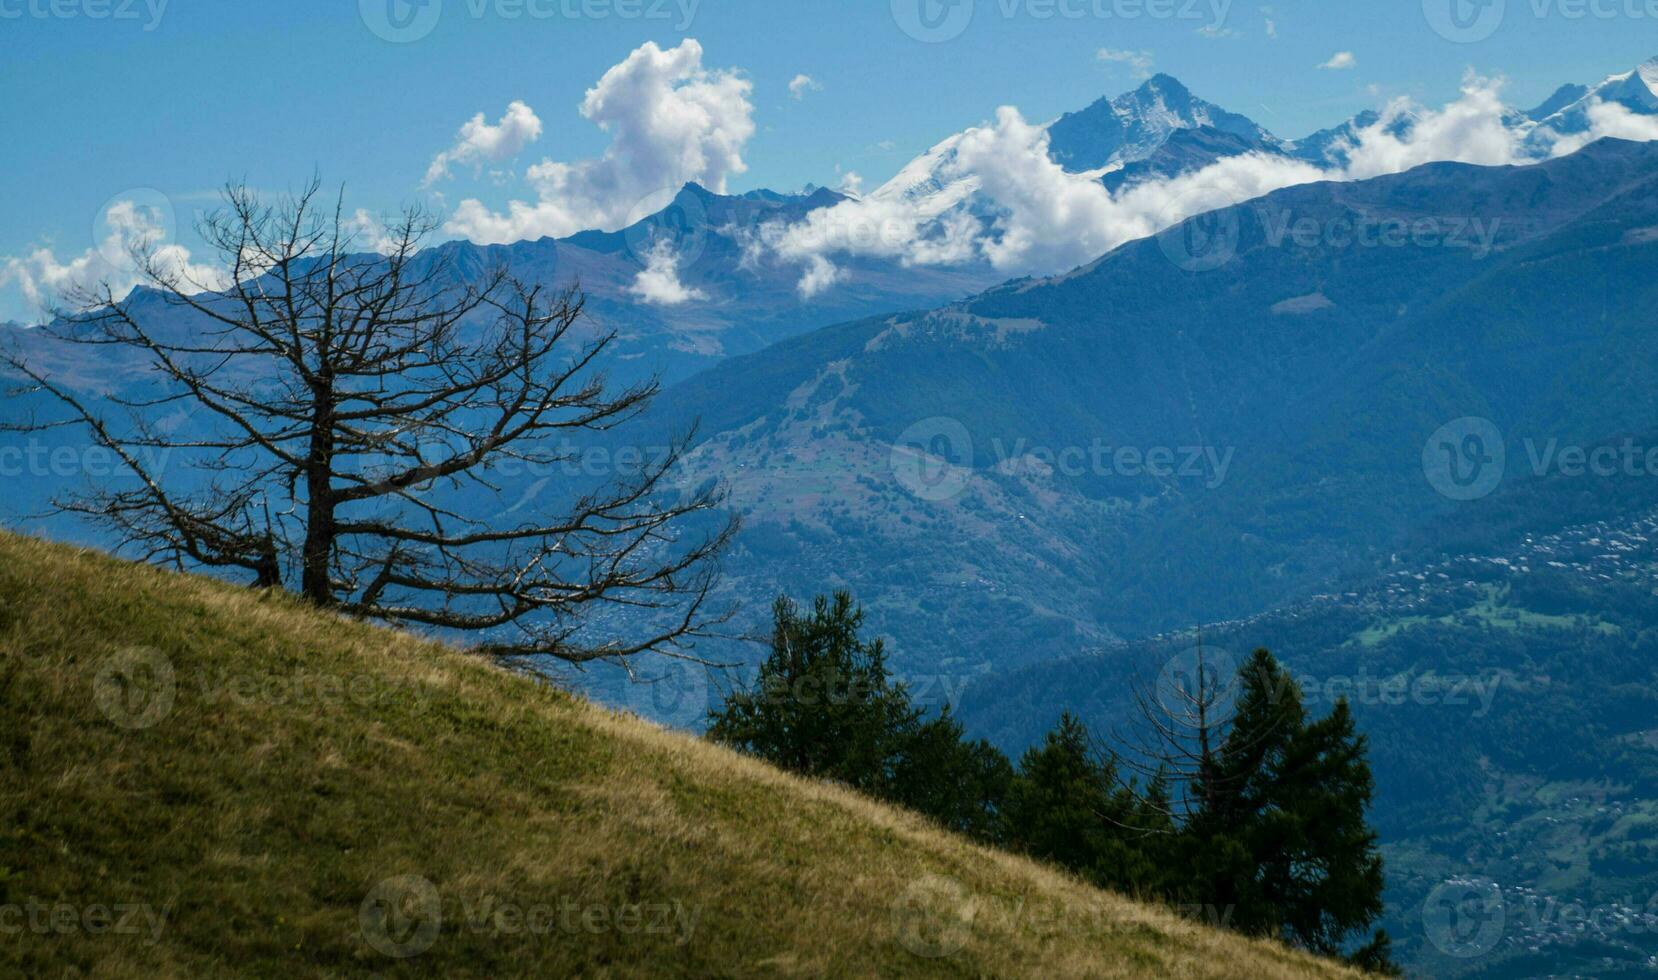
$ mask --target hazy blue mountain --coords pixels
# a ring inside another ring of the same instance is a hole
[[[1141,181],[1169,178],[1200,169],[1221,159],[1249,152],[1269,149],[1256,140],[1207,126],[1176,130],[1146,157],[1126,164],[1101,176],[1101,182],[1112,192]]]
[[[1347,158],[1342,147],[1357,142],[1358,131],[1375,125],[1382,117],[1375,110],[1367,110],[1339,125],[1321,130],[1295,142],[1291,149],[1292,155],[1319,166],[1336,165],[1345,165]],[[1398,136],[1404,132],[1401,122],[1396,122],[1392,131]]]
[[[1543,103],[1523,114],[1534,123],[1540,121],[1559,111],[1567,106],[1580,101],[1589,94],[1589,86],[1573,83],[1569,83],[1562,86]]]
[[[861,257],[844,262],[845,277],[807,301],[798,294],[799,267],[775,262],[765,251],[744,251],[764,223],[797,221],[812,211],[845,199],[827,188],[796,196],[760,191],[738,196],[719,195],[690,183],[661,211],[617,232],[586,231],[560,240],[546,239],[489,247],[454,241],[432,249],[431,259],[450,263],[466,277],[499,262],[525,281],[582,285],[595,324],[620,331],[617,356],[635,372],[656,371],[669,381],[690,375],[728,356],[755,351],[777,340],[829,323],[880,312],[924,307],[966,296],[1000,279],[987,265],[905,268],[896,261]],[[650,302],[632,290],[651,248],[658,241],[667,241],[677,256],[680,283],[700,296],[672,306]]]
[[[1594,86],[1565,86],[1541,106],[1527,114],[1542,126],[1564,134],[1577,134],[1589,129],[1588,110],[1596,102],[1616,104],[1638,115],[1658,115],[1658,56],[1629,71],[1612,75]]]
[[[981,670],[1060,655],[1107,638],[1250,614],[1305,594],[1399,546],[1427,521],[1455,506],[1423,477],[1423,448],[1438,427],[1464,416],[1485,416],[1514,437],[1583,442],[1645,427],[1658,408],[1658,332],[1648,313],[1658,301],[1658,146],[1604,140],[1575,155],[1529,167],[1484,168],[1443,163],[1376,180],[1296,186],[1124,247],[1065,277],[1017,281],[932,313],[884,316],[829,327],[729,361],[664,393],[659,425],[701,420],[705,440],[686,479],[727,479],[747,523],[731,589],[757,601],[778,586],[804,591],[845,583],[869,599],[876,624],[902,638],[901,655],[927,670],[946,662]],[[912,439],[958,467],[942,470],[953,494],[914,493],[899,477]],[[1322,235],[1364,220],[1439,231],[1387,242]],[[1213,269],[1191,261],[1187,243],[1219,234],[1228,258]],[[1175,454],[1174,472],[1158,476],[1133,461],[1151,450]],[[1289,229],[1311,225],[1312,239],[1302,242]]]
[[[1222,157],[1249,151],[1282,152],[1289,146],[1247,118],[1195,96],[1175,78],[1160,73],[1128,93],[1100,99],[1083,109],[1065,114],[1047,125],[1050,158],[1071,173],[1098,172],[1113,190],[1146,177],[1170,176],[1207,165]],[[962,133],[945,138],[902,168],[899,173],[872,193],[872,197],[900,199],[920,204],[933,214],[961,205],[977,213],[987,211],[976,198],[976,186],[971,179],[951,172]]]
[[[1111,99],[1102,98],[1083,110],[1067,113],[1048,126],[1051,158],[1073,172],[1089,171],[1116,164],[1124,164],[1148,159],[1181,130],[1208,129],[1227,134],[1255,148],[1277,147],[1280,141],[1253,121],[1193,95],[1180,81],[1166,74],[1157,74],[1133,91]]]
[[[925,307],[967,296],[1002,279],[986,265],[906,268],[891,260],[856,258],[842,263],[846,276],[808,301],[798,294],[799,267],[776,264],[763,254],[745,259],[745,246],[765,222],[791,222],[844,198],[824,188],[797,195],[762,190],[740,195],[719,195],[690,183],[657,213],[615,232],[586,231],[561,239],[546,238],[486,247],[459,240],[436,245],[422,253],[418,261],[443,264],[458,281],[471,281],[498,264],[526,281],[558,286],[580,283],[595,327],[618,330],[615,372],[637,377],[654,371],[669,380],[685,377],[731,355],[755,351],[778,339],[841,320],[888,311]],[[679,282],[699,296],[677,304],[653,303],[633,290],[653,246],[665,241],[678,258]],[[201,325],[158,295],[140,287],[126,301],[160,332],[186,335]],[[79,350],[69,353],[40,352],[87,385],[100,373],[119,379],[120,371],[108,371],[105,359],[121,353]],[[39,340],[17,325],[0,325],[0,332],[32,347]]]
[[[1292,669],[1308,701],[1321,713],[1346,696],[1368,741],[1377,790],[1374,817],[1387,863],[1387,927],[1412,974],[1437,977],[1644,976],[1658,945],[1647,900],[1658,886],[1658,728],[1658,597],[1658,486],[1645,477],[1621,481],[1602,503],[1640,504],[1619,516],[1572,524],[1555,506],[1578,493],[1547,480],[1517,486],[1502,506],[1529,510],[1538,528],[1432,559],[1390,561],[1373,574],[1264,615],[1137,642],[1106,645],[1076,656],[1019,669],[967,687],[956,708],[967,728],[1015,752],[1041,739],[1065,709],[1079,712],[1103,729],[1127,733],[1134,692],[1193,664],[1200,635],[1206,662],[1222,673],[1257,647],[1268,646]],[[1496,882],[1491,908],[1502,929],[1471,956],[1456,957],[1435,946],[1422,914],[1432,894],[1459,880]],[[1601,909],[1578,925],[1563,908]]]

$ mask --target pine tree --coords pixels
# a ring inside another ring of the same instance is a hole
[[[1324,955],[1340,956],[1352,933],[1366,929],[1382,912],[1383,873],[1376,836],[1364,820],[1374,792],[1364,736],[1357,734],[1348,704],[1340,700],[1327,718],[1308,722],[1299,687],[1265,650],[1257,650],[1242,671],[1240,697],[1227,734],[1210,766],[1207,785],[1187,823],[1184,843],[1194,873],[1185,893],[1233,910],[1233,927],[1248,933],[1277,936]],[[1380,932],[1356,954],[1374,968],[1387,967],[1388,938]]]
[[[962,727],[946,706],[939,716],[919,724],[909,736],[901,740],[901,751],[894,767],[894,785],[890,799],[933,817],[948,828],[985,841],[998,842],[1002,835],[1001,809],[1015,774],[1006,756],[986,740],[965,741]]]
[[[863,642],[858,635],[864,616],[847,592],[839,592],[831,599],[820,595],[805,615],[785,596],[775,601],[772,645],[753,690],[734,692],[722,707],[711,713],[709,736],[801,774],[832,779],[884,797],[891,792],[894,774],[888,764],[897,756],[900,742],[919,722],[920,713],[910,705],[907,690],[890,682],[882,640]]]
[[[1098,751],[1088,730],[1077,717],[1067,712],[1040,745],[1029,749],[1022,758],[1004,810],[1009,845],[1035,856],[1074,870],[1105,888],[1141,893],[1153,892],[1161,880],[1153,842],[1170,829],[1166,809],[1142,800],[1119,782],[1116,761]],[[1153,793],[1166,793],[1165,788],[1154,784]]]
[[[912,704],[906,685],[891,680],[881,640],[861,641],[862,610],[842,591],[831,599],[818,596],[808,614],[784,597],[775,602],[772,646],[752,690],[734,692],[722,707],[711,712],[710,737],[804,775],[832,779],[931,816],[949,828],[987,840],[999,837],[1001,803],[1013,774],[1006,756],[985,741],[964,742],[962,729],[947,708],[932,720]]]

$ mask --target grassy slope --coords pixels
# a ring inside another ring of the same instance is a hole
[[[308,612],[290,600],[0,534],[0,931],[0,975],[343,975],[375,970],[397,975],[870,974],[1319,977],[1343,971],[1268,943],[1247,941],[1089,887],[1043,866],[971,845],[908,814],[597,707],[432,643]],[[417,898],[382,927],[371,901],[380,882],[406,874],[435,888],[440,929]],[[160,655],[173,671],[171,709],[145,726],[168,686],[154,681],[118,686],[127,666]],[[93,934],[105,905],[120,926],[126,904],[148,904],[163,926]],[[402,939],[416,946],[431,945],[404,959],[381,951]],[[64,905],[55,919],[32,904]]]

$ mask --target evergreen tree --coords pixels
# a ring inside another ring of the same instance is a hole
[[[887,764],[895,757],[900,734],[914,727],[919,717],[902,686],[890,683],[882,641],[863,642],[857,635],[864,616],[846,592],[839,592],[831,599],[820,595],[805,615],[785,596],[775,601],[772,645],[753,690],[734,692],[722,708],[712,712],[709,735],[800,774],[836,780],[877,795],[887,795],[893,775]]]
[[[1068,711],[1040,745],[1029,749],[1022,758],[1004,809],[1007,840],[1014,848],[1074,870],[1105,888],[1141,893],[1154,892],[1161,879],[1152,839],[1171,830],[1166,813],[1118,783],[1116,761],[1098,752],[1085,725]],[[1165,792],[1155,783],[1153,793]]]
[[[1189,898],[1232,908],[1234,927],[1247,933],[1277,936],[1324,955],[1339,956],[1352,934],[1368,927],[1382,912],[1383,873],[1375,835],[1364,819],[1374,791],[1364,737],[1356,733],[1349,705],[1341,700],[1326,718],[1308,722],[1299,688],[1266,650],[1257,650],[1242,671],[1240,697],[1225,738],[1206,770],[1206,781],[1186,825],[1183,844],[1192,874],[1183,890]],[[1387,967],[1388,938],[1380,931],[1357,954],[1373,968]]]
[[[710,717],[709,736],[800,774],[835,780],[934,817],[946,826],[985,839],[994,839],[999,829],[998,812],[1012,772],[1006,757],[987,742],[963,742],[961,725],[946,710],[930,721],[912,703],[906,686],[891,679],[882,642],[858,637],[864,616],[849,594],[840,591],[831,598],[819,596],[806,614],[785,597],[774,604],[774,627],[770,650],[752,690],[735,692]]]
[[[999,842],[1004,824],[1000,813],[1014,776],[1013,768],[1004,754],[985,740],[965,741],[962,727],[946,706],[939,716],[918,725],[908,737],[901,740],[901,750],[895,765],[895,782],[891,799],[934,818],[948,828],[988,842]]]
[[[1344,700],[1324,719],[1309,720],[1298,686],[1267,651],[1258,649],[1238,674],[1236,704],[1230,708],[1200,658],[1197,686],[1169,699],[1141,697],[1140,707],[1164,750],[1137,748],[1130,767],[1146,776],[1143,788],[1120,778],[1120,757],[1099,751],[1085,724],[1070,712],[1013,767],[989,742],[969,742],[948,708],[930,720],[912,704],[905,685],[891,681],[881,641],[861,641],[862,614],[845,592],[818,598],[806,614],[785,598],[777,601],[772,645],[753,690],[736,692],[711,717],[710,736],[803,774],[833,779],[932,816],[951,829],[1001,843],[1075,871],[1101,886],[1207,911],[1215,922],[1246,933],[1278,937],[1324,955],[1338,956],[1382,913],[1382,866],[1375,835],[1364,819],[1374,791],[1365,745]],[[1344,957],[1373,972],[1395,972],[1385,931]]]

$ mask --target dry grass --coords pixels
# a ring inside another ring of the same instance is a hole
[[[0,535],[0,974],[130,976],[415,974],[456,975],[938,975],[1148,977],[1321,977],[1353,974],[1274,944],[1244,940],[1165,911],[1093,889],[1059,872],[947,835],[918,817],[592,705],[430,642],[309,612],[290,601],[25,539]],[[162,663],[173,674],[170,686],[151,671]]]

